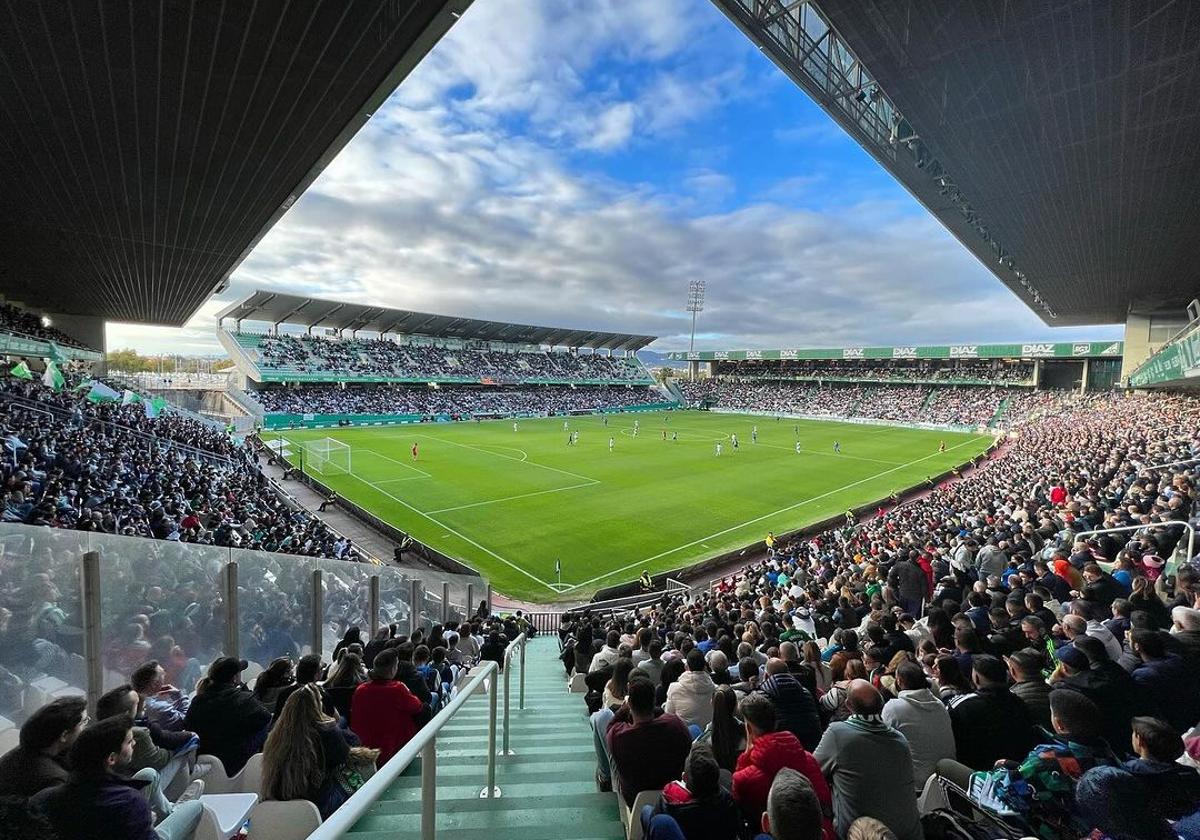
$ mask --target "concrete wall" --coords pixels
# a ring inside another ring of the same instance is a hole
[[[1125,326],[1123,363],[1121,375],[1122,379],[1126,377],[1156,352],[1177,332],[1186,326],[1188,319],[1187,312],[1179,308],[1165,311],[1129,311]]]

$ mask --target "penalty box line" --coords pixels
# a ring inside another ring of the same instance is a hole
[[[544,587],[553,590],[553,585],[541,579],[519,566],[504,558],[453,528],[391,493],[374,483],[350,472],[352,477],[381,493],[404,507],[471,545],[529,578]]]
[[[593,480],[586,482],[563,487],[531,492],[454,506],[428,511],[429,514],[435,514],[461,510],[495,504],[547,494],[552,494],[594,486],[602,482]]]
[[[644,566],[656,560],[773,517],[879,478],[945,453],[936,452],[856,481],[814,497],[746,521],[680,546],[678,546],[653,556],[608,572],[573,586],[568,591],[583,587],[640,566]],[[947,449],[948,452],[979,441],[987,439],[987,436],[976,436]]]

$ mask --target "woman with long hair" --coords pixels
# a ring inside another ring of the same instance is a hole
[[[286,657],[281,657],[272,661],[266,670],[259,674],[255,681],[253,692],[257,699],[268,708],[273,708],[280,692],[294,682],[292,661]]]
[[[346,720],[349,726],[351,703],[355,689],[365,678],[361,665],[361,660],[357,654],[345,653],[332,669],[323,685],[327,694],[337,710]]]
[[[299,688],[290,695],[264,746],[261,789],[264,799],[282,801],[305,799],[316,804],[323,820],[327,818],[353,793],[354,782],[349,781],[343,770],[350,756],[351,743],[347,739],[347,733],[322,711],[322,699],[315,684],[308,684]]]
[[[738,695],[731,686],[722,685],[717,687],[712,699],[713,719],[699,740],[709,742],[719,767],[732,773],[736,768],[738,755],[745,749],[745,726],[736,716],[738,704]]]
[[[577,631],[574,652],[575,659],[574,668],[575,673],[587,674],[593,653],[593,631],[590,622],[582,621]]]
[[[678,680],[686,669],[685,662],[680,658],[675,658],[665,663],[662,670],[660,682],[655,691],[655,702],[657,706],[665,705],[667,691],[670,685]]]
[[[613,706],[619,706],[624,703],[628,685],[629,677],[634,667],[631,658],[623,657],[617,660],[613,668],[612,676],[605,686],[603,691],[601,708],[609,708]]]
[[[927,624],[931,637],[939,650],[952,650],[954,646],[954,626],[949,615],[939,607],[931,607],[927,612]]]
[[[948,654],[943,654],[936,658],[933,665],[933,675],[937,684],[937,694],[944,704],[949,704],[954,697],[970,693],[974,690],[969,679],[960,668],[958,659]]]
[[[824,694],[829,688],[832,683],[832,672],[830,666],[823,661],[820,646],[814,641],[806,641],[802,647],[802,655],[804,663],[808,665],[814,673],[816,686],[819,694]]]
[[[851,714],[847,705],[850,683],[856,679],[866,679],[867,672],[862,659],[848,659],[840,663],[844,668],[843,679],[834,681],[831,685],[830,689],[820,700],[818,706],[823,718],[829,722],[846,720]],[[838,669],[835,665],[831,665],[835,677]]]
[[[352,644],[362,644],[361,631],[357,625],[353,625],[347,630],[342,638],[335,646],[333,653],[333,658],[335,661],[339,660],[342,650],[348,647]]]

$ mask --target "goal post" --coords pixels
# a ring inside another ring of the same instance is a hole
[[[305,463],[314,471],[323,475],[338,474],[351,474],[351,447],[347,444],[328,437],[305,442],[304,447]]]

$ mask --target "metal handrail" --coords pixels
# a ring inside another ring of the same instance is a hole
[[[1195,555],[1195,527],[1187,521],[1173,520],[1172,521],[1101,529],[1097,529],[1076,533],[1076,538],[1097,534],[1150,530],[1154,528],[1179,527],[1185,528],[1188,533],[1188,554],[1187,559],[1191,560]]]
[[[510,687],[511,661],[515,651],[519,648],[520,656],[519,710],[524,710],[525,690],[525,652],[527,640],[527,634],[522,631],[507,647],[504,654],[504,701],[503,740],[502,755],[514,755],[510,748]]]
[[[343,836],[374,806],[379,798],[419,755],[422,761],[421,772],[422,805],[421,814],[421,840],[434,840],[436,833],[436,738],[441,729],[450,721],[468,699],[490,680],[492,686],[489,692],[490,708],[489,731],[488,784],[480,793],[480,798],[490,798],[499,791],[495,786],[496,677],[498,665],[490,661],[480,665],[481,670],[460,690],[455,698],[425,726],[310,836],[308,840],[334,840]]]

